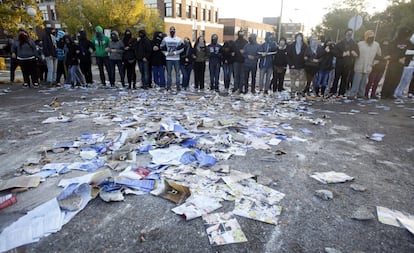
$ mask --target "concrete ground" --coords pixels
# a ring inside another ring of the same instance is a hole
[[[283,209],[277,226],[241,217],[236,217],[249,242],[212,247],[209,243],[202,219],[184,221],[170,210],[177,205],[164,199],[151,195],[134,196],[129,194],[124,201],[107,203],[98,198],[92,200],[85,209],[59,231],[33,244],[20,247],[18,252],[230,252],[325,252],[326,247],[334,248],[343,252],[414,252],[414,236],[405,229],[382,224],[376,218],[366,221],[352,219],[353,212],[360,207],[365,207],[376,217],[375,206],[382,206],[408,213],[414,214],[414,130],[414,100],[358,100],[352,101],[334,100],[282,103],[274,97],[229,95],[191,92],[176,94],[139,90],[120,96],[120,90],[104,89],[62,89],[50,90],[44,86],[38,89],[25,89],[18,85],[3,84],[0,88],[3,93],[0,97],[0,175],[2,179],[12,178],[27,158],[31,157],[44,147],[63,140],[72,140],[84,133],[100,133],[115,129],[117,125],[98,125],[93,123],[91,118],[77,119],[70,123],[42,124],[43,119],[53,116],[64,115],[71,116],[80,112],[120,113],[119,107],[127,102],[133,107],[136,101],[142,102],[150,111],[161,103],[171,104],[170,108],[160,107],[166,114],[196,110],[209,112],[214,115],[218,113],[229,118],[242,117],[246,120],[273,122],[275,127],[287,122],[293,129],[283,129],[284,134],[306,138],[307,142],[285,141],[267,150],[249,150],[245,156],[234,156],[218,163],[228,165],[232,168],[257,175],[258,181],[287,195],[281,202]],[[58,177],[49,178],[38,187],[17,195],[18,203],[0,211],[0,230],[38,205],[56,196],[62,189],[56,186],[60,179],[73,177],[84,173],[74,171]],[[355,178],[354,182],[367,188],[366,192],[357,192],[350,188],[351,182],[339,184],[324,185],[309,177],[312,173],[332,170],[345,173]],[[332,191],[334,196],[332,200],[326,201],[315,196],[315,190],[326,189]],[[66,153],[48,155],[52,161],[71,161],[74,155]],[[45,112],[55,96],[61,103],[61,108],[54,112]],[[381,142],[377,142],[366,138],[374,133],[386,134]],[[138,155],[138,161],[145,166],[152,158],[148,155]],[[232,211],[234,202],[225,202],[220,211]],[[313,131],[309,136],[299,132],[302,127]],[[274,111],[289,113],[289,117],[279,115]],[[274,155],[279,150],[285,151],[285,155]],[[231,129],[222,129],[223,133],[231,133]],[[204,99],[194,99],[194,96],[204,96]],[[186,104],[177,107],[177,101]],[[34,131],[38,134],[28,134]]]

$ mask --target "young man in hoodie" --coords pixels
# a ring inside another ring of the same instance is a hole
[[[270,83],[273,70],[273,56],[277,50],[277,46],[274,40],[274,37],[272,33],[268,32],[267,32],[265,36],[265,41],[261,46],[259,52],[260,56],[259,65],[260,72],[259,81],[259,86],[260,92],[264,90],[264,94],[268,94],[268,92],[270,88]]]
[[[287,45],[286,38],[282,37],[283,38],[280,38],[276,53],[273,60],[273,78],[271,82],[273,86],[273,93],[277,92],[275,91],[282,92],[284,89],[284,82],[287,66]]]
[[[141,75],[142,89],[146,89],[150,88],[151,84],[150,75],[150,59],[152,51],[151,45],[151,41],[148,39],[147,34],[145,30],[140,30],[138,33],[138,40],[136,48],[136,55],[138,63],[138,65]]]
[[[167,90],[170,90],[172,85],[172,69],[174,68],[175,73],[176,77],[176,83],[177,91],[181,91],[180,82],[180,55],[183,51],[183,42],[179,37],[175,35],[177,29],[172,25],[169,30],[170,34],[166,37],[165,37],[160,45],[166,57],[167,77]]]
[[[165,83],[165,56],[162,51],[161,48],[161,44],[163,40],[163,33],[159,31],[158,31],[153,34],[152,47],[151,62],[152,70],[152,74],[154,81],[155,84],[160,88],[164,89],[166,84]]]
[[[234,78],[234,87],[232,91],[235,92],[238,90],[241,90],[243,86],[242,85],[244,79],[243,74],[243,68],[244,58],[243,54],[244,52],[244,48],[248,43],[248,42],[244,37],[244,31],[240,30],[237,35],[237,39],[235,41],[235,54],[233,66]]]
[[[57,64],[57,47],[56,36],[57,34],[55,29],[53,28],[46,28],[46,30],[45,34],[42,38],[42,52],[45,58],[46,63],[47,67],[47,83],[48,85],[52,85],[56,80]]]
[[[132,34],[131,30],[127,29],[126,28],[123,39],[124,47],[123,59],[124,71],[125,75],[126,73],[128,85],[128,89],[136,89],[136,69],[135,71],[136,63],[136,53],[135,53],[137,45],[137,39],[132,36]]]
[[[92,40],[92,42],[95,46],[95,50],[96,62],[98,66],[100,77],[101,84],[105,86],[106,85],[104,67],[105,67],[109,77],[109,51],[108,53],[107,49],[109,46],[110,39],[106,36],[103,33],[103,29],[100,25],[95,28],[96,33],[95,37]]]
[[[111,40],[107,49],[106,49],[109,54],[109,64],[110,68],[109,75],[109,79],[111,87],[115,87],[115,66],[117,66],[118,70],[121,80],[122,87],[125,87],[125,83],[124,78],[125,77],[124,70],[122,62],[122,59],[124,50],[124,46],[123,42],[119,39],[119,35],[117,31],[112,31],[111,34]]]
[[[87,38],[86,31],[83,30],[79,31],[78,36],[80,52],[79,56],[80,62],[79,66],[81,71],[85,78],[87,84],[92,84],[93,82],[92,71],[91,69],[92,65],[91,54],[95,49],[94,44],[89,40]]]
[[[334,54],[336,58],[335,75],[334,81],[330,91],[330,95],[335,95],[338,93],[339,96],[343,96],[349,87],[349,83],[354,65],[355,59],[359,55],[359,51],[357,43],[352,38],[353,34],[353,30],[348,28],[345,32],[345,38],[335,45],[334,50]],[[338,92],[337,90],[339,80],[341,80],[339,90]]]
[[[60,81],[63,74],[64,79],[64,83],[65,82],[68,76],[68,70],[65,61],[65,56],[66,56],[64,48],[65,47],[65,43],[64,39],[65,33],[63,30],[59,30],[58,29],[56,38],[57,44],[57,70],[56,77],[55,82],[56,80],[57,85],[61,85]]]
[[[305,63],[305,53],[307,46],[304,41],[302,32],[295,35],[295,41],[287,47],[287,58],[289,66],[290,75],[291,83],[291,90],[292,96],[299,95],[304,96],[305,82],[305,69],[304,71]],[[298,81],[298,86],[296,86],[296,81]]]
[[[354,66],[354,75],[351,89],[349,92],[349,97],[354,98],[355,96],[364,97],[365,95],[365,90],[369,75],[372,70],[374,63],[375,58],[381,56],[381,50],[380,46],[378,42],[374,41],[375,33],[371,30],[367,30],[364,35],[364,40],[359,42],[358,41],[359,56],[356,58]]]
[[[214,90],[215,92],[219,92],[219,80],[221,64],[221,47],[222,47],[218,42],[218,36],[217,34],[213,34],[212,36],[211,34],[211,42],[207,47],[207,55],[209,62],[210,84],[210,90]]]
[[[257,63],[259,58],[259,54],[258,53],[260,49],[260,45],[257,43],[256,38],[257,38],[256,34],[251,34],[248,38],[248,44],[246,44],[243,50],[244,61],[243,66],[243,77],[244,77],[242,85],[242,89],[239,89],[239,92],[247,93],[248,92],[249,82],[249,76],[251,76],[251,93],[254,94],[256,93],[255,87],[256,81],[257,67]]]

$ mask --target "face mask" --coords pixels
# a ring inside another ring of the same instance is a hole
[[[57,34],[55,31],[51,33],[52,35],[56,36]]]
[[[244,34],[239,34],[238,37],[239,39],[243,39],[244,38]]]
[[[345,37],[346,40],[349,41],[352,39],[352,34],[346,34]]]
[[[142,38],[144,38],[144,34],[140,33],[139,32],[139,37]]]
[[[212,39],[212,44],[217,44],[218,38],[217,36],[213,36]]]
[[[170,36],[173,37],[175,36],[175,30],[170,30]]]
[[[280,41],[279,44],[280,47],[284,47],[285,45],[285,41]]]
[[[296,39],[297,42],[302,42],[302,37],[300,36],[299,35]]]
[[[251,45],[253,43],[253,39],[254,38],[250,37],[249,36],[248,41]]]
[[[115,34],[111,34],[111,39],[112,41],[116,41],[118,39],[116,35]]]

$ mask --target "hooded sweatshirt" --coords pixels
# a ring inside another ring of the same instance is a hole
[[[65,60],[65,56],[64,45],[65,44],[63,38],[65,34],[65,32],[61,30],[58,30],[57,33],[56,42],[57,40],[57,57],[58,61],[63,61]]]
[[[84,31],[80,31],[79,34],[79,38],[80,56],[80,61],[83,62],[90,62],[91,60],[91,52],[93,52],[95,48],[94,49],[94,44],[89,40],[87,39],[86,32]]]
[[[244,55],[243,53],[244,59],[244,66],[251,67],[257,67],[257,62],[259,58],[259,57],[258,53],[260,49],[260,45],[257,43],[255,34],[252,34],[251,37],[251,41],[249,41],[249,43],[245,45],[244,50]],[[252,60],[247,57],[250,55],[254,56],[254,59]]]
[[[162,42],[161,45],[163,51],[165,56],[166,56],[166,60],[168,60],[179,61],[181,52],[183,52],[183,43],[180,38],[176,36],[172,37],[170,35],[166,37],[165,37]],[[173,52],[173,55],[169,56],[168,54],[169,52]]]
[[[94,38],[93,37],[92,42],[95,46],[95,55],[98,57],[107,57],[109,53],[104,50],[109,47],[109,45],[110,39],[106,36],[103,33],[103,28],[100,26],[98,26],[94,29],[96,30],[96,34]]]
[[[110,60],[122,60],[124,49],[124,45],[122,41],[120,40],[119,39],[119,35],[117,31],[112,31],[111,34],[111,40],[109,43],[110,52],[109,57]]]

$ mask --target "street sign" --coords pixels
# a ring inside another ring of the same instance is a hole
[[[362,17],[360,15],[356,15],[352,17],[348,22],[348,28],[352,29],[354,32],[360,29],[362,25],[363,21]]]

